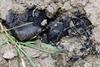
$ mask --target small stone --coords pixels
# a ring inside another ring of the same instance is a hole
[[[11,59],[15,57],[16,56],[18,55],[16,54],[15,54],[13,50],[8,50],[10,51],[6,51],[3,55],[4,58],[7,59]]]
[[[46,11],[47,9],[47,16],[49,17],[53,17],[51,16],[55,14],[56,11],[57,13],[58,7],[59,9],[58,5],[54,4],[56,3],[51,3],[51,4],[47,6]]]
[[[47,24],[47,20],[45,19],[44,19],[41,24],[43,26],[45,26]]]
[[[62,8],[63,9],[68,10],[72,8],[69,2],[65,2]]]
[[[58,7],[55,3],[51,3],[47,8],[48,12],[52,13],[52,14],[56,12],[58,8]]]
[[[2,47],[1,51],[3,55],[3,58],[8,59],[12,59],[17,56],[17,53],[15,48],[11,45],[6,45],[2,46]]]
[[[97,53],[100,53],[100,45],[96,45],[96,49]]]
[[[63,4],[59,2],[57,3],[55,4],[57,4],[59,8],[63,8]]]

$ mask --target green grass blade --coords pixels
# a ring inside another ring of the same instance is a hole
[[[19,47],[18,48],[26,57],[30,63],[32,67],[37,67],[37,66],[33,61],[31,57],[32,56],[28,56],[30,55],[26,52],[25,51],[25,50]]]

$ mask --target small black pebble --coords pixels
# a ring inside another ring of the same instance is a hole
[[[62,36],[64,28],[64,26],[62,22],[53,22],[49,25],[49,29],[47,35],[48,40],[54,42],[58,42]]]
[[[75,62],[76,61],[81,57],[79,56],[74,56],[70,58],[70,61]]]

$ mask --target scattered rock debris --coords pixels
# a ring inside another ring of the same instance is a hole
[[[57,14],[58,16],[56,19],[55,17],[50,18],[46,16],[46,11],[44,10],[36,9],[35,11],[35,8],[31,9],[30,9],[24,14],[19,15],[15,12],[11,10],[9,12],[6,18],[5,26],[6,24],[8,28],[11,28],[22,25],[23,24],[28,23],[28,24],[15,29],[11,30],[13,35],[14,36],[19,40],[23,41],[28,40],[37,35],[37,36],[41,36],[38,34],[46,34],[44,38],[47,38],[43,40],[48,40],[49,43],[50,41],[54,43],[58,42],[62,37],[67,35],[68,36],[74,36],[76,35],[81,36],[85,36],[88,40],[92,33],[92,24],[88,18],[86,14],[87,13],[82,13],[82,9],[81,11],[77,6],[77,10],[76,11],[71,13],[73,15],[71,16],[64,14],[62,15],[59,11],[58,14],[56,12],[56,16]],[[42,24],[42,23],[45,18],[47,20],[47,24],[43,25]],[[53,20],[51,19],[53,18]]]

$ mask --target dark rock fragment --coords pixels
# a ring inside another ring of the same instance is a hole
[[[73,15],[71,15],[64,13],[59,13],[61,14],[54,13],[57,15],[53,16],[55,17],[49,18],[46,16],[46,12],[47,11],[38,9],[32,8],[30,9],[29,9],[23,14],[17,14],[11,10],[10,9],[8,16],[7,14],[6,25],[10,28],[11,28],[22,25],[28,23],[28,25],[23,26],[16,28],[12,30],[11,31],[14,37],[15,37],[19,40],[24,41],[24,40],[28,40],[37,35],[39,35],[41,40],[46,43],[55,43],[59,42],[62,37],[67,36],[71,37],[72,35],[72,37],[75,36],[85,36],[86,39],[89,39],[92,33],[92,24],[86,15],[86,12],[85,14],[83,10],[82,13],[80,9],[79,11],[78,9],[71,14]],[[43,21],[47,23],[46,24],[42,24]]]
[[[77,56],[72,56],[70,59],[70,61],[74,62],[78,60],[79,60],[80,56],[75,55]]]
[[[47,34],[48,40],[54,42],[60,41],[59,40],[62,36],[62,35],[64,28],[63,23],[61,22],[52,22],[52,24],[50,24],[48,33]]]
[[[28,15],[26,13],[20,14],[16,14],[13,10],[9,10],[9,12],[7,16],[6,15],[6,20],[5,24],[8,28],[12,28],[13,27],[18,26],[25,23],[27,21]]]
[[[42,26],[41,23],[44,19],[48,19],[47,18],[45,11],[46,10],[35,10],[33,14],[33,24],[36,25]]]
[[[68,31],[67,31],[69,28],[69,24],[71,20],[72,19],[68,16],[60,16],[62,17],[58,17],[55,21],[49,23],[48,28],[47,37],[48,41],[50,41],[54,43],[59,41],[62,37],[68,35]]]
[[[29,40],[33,37],[37,35],[42,31],[40,27],[38,26],[34,26],[31,24],[25,26],[15,29],[14,28],[13,35],[14,36],[19,40],[22,41]]]
[[[75,26],[77,33],[84,36],[89,37],[90,37],[90,36],[92,33],[92,24],[89,19],[88,19],[86,15],[84,15],[80,14],[79,16],[79,14],[74,16],[77,16],[74,18],[72,18],[73,23]]]
[[[5,25],[9,28],[17,27],[19,27],[12,30],[11,31],[12,35],[17,38],[17,39],[22,41],[31,39],[31,38],[37,34],[38,35],[42,30],[42,24],[41,26],[42,21],[46,18],[45,10],[38,10],[38,9],[34,11],[34,12],[33,14],[33,9],[28,9],[30,10],[26,11],[26,13],[21,15],[20,13],[19,15],[15,13],[11,10],[10,10],[8,15],[7,16]],[[23,25],[26,24],[28,25]]]

